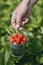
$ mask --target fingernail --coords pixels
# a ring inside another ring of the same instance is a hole
[[[24,29],[22,28],[22,27],[18,29],[20,30]]]

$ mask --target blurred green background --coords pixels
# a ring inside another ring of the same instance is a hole
[[[38,3],[34,6],[31,16],[30,14],[30,19],[29,24],[28,24],[25,26],[24,27],[25,30],[22,30],[24,31],[22,32],[27,34],[28,33],[31,44],[27,44],[26,47],[26,54],[20,59],[12,58],[14,57],[10,56],[9,52],[10,52],[9,48],[9,44],[6,40],[6,37],[10,36],[9,35],[7,31],[7,29],[13,34],[15,31],[11,25],[11,18],[13,10],[15,10],[15,9],[18,5],[20,2],[20,0],[0,0],[0,65],[43,65],[43,0],[39,0]]]

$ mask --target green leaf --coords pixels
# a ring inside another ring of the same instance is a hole
[[[43,54],[40,56],[36,57],[38,62],[41,64],[43,63]]]

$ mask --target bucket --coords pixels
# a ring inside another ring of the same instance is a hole
[[[18,44],[10,44],[11,55],[15,57],[23,56],[25,51],[25,49],[24,51],[25,45],[20,44],[16,45]]]

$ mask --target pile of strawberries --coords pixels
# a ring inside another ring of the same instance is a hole
[[[27,37],[23,36],[23,34],[13,34],[11,37],[10,41],[12,44],[16,44],[14,43],[19,44],[25,44],[27,40]]]

